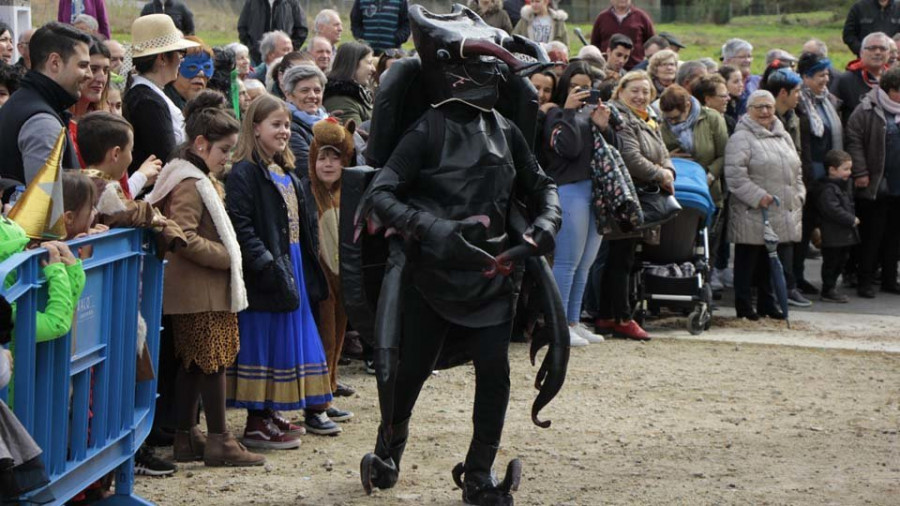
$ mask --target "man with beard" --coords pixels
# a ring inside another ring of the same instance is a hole
[[[29,45],[32,68],[20,81],[20,88],[0,110],[0,131],[5,132],[0,138],[0,160],[5,160],[0,175],[28,184],[45,163],[55,144],[56,134],[48,136],[48,132],[58,132],[70,122],[68,108],[77,102],[80,97],[82,88],[91,78],[89,47],[91,40],[89,35],[73,27],[56,22],[51,22],[38,29],[32,37]],[[71,140],[67,137],[62,166],[68,168],[80,168]]]

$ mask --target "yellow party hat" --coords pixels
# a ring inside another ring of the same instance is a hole
[[[27,187],[26,190],[9,213],[8,217],[19,224],[31,239],[60,239],[66,236],[64,213],[62,183],[62,156],[66,141],[66,131],[64,127],[59,135],[47,161]]]

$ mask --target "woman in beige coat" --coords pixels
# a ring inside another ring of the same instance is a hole
[[[177,374],[176,410],[179,424],[174,443],[174,459],[179,462],[202,461],[208,466],[242,466],[263,465],[265,457],[247,451],[227,429],[225,416],[226,388],[225,368],[235,360],[239,349],[238,312],[247,307],[247,296],[243,279],[240,247],[224,206],[222,185],[217,179],[224,171],[240,129],[238,122],[224,110],[224,98],[210,91],[189,102],[185,108],[187,141],[160,173],[154,188],[147,199],[184,230],[187,246],[167,255],[163,300],[164,313],[172,316],[175,353],[181,364]],[[209,434],[204,437],[196,423],[197,403],[202,396]]]
[[[623,76],[613,94],[613,100],[609,103],[619,111],[623,124],[618,133],[621,155],[635,186],[657,183],[665,192],[674,193],[674,167],[660,132],[660,120],[650,106],[657,96],[650,77],[645,71],[632,71]],[[630,277],[635,259],[635,252],[641,233],[626,235],[608,234],[609,251],[605,266],[598,306],[598,317],[595,323],[597,332],[604,332],[633,340],[649,340],[649,335],[631,318],[630,297]]]
[[[730,202],[729,240],[735,244],[734,273],[735,306],[738,316],[757,321],[761,315],[783,320],[784,316],[776,306],[772,292],[767,254],[763,237],[764,229],[762,209],[768,209],[770,224],[779,238],[778,254],[788,277],[792,261],[793,243],[800,241],[802,232],[802,210],[805,199],[805,188],[802,181],[801,162],[790,136],[775,115],[774,98],[768,91],[758,90],[749,96],[747,114],[741,118],[726,147],[725,162],[725,177],[732,195]],[[756,312],[752,310],[751,285],[754,280],[758,281]]]

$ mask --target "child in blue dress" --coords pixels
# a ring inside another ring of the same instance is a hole
[[[238,160],[226,181],[226,207],[241,248],[249,308],[239,314],[240,350],[235,364],[227,370],[228,406],[247,408],[248,416],[243,441],[247,447],[278,449],[298,448],[301,429],[287,422],[278,411],[305,409],[304,426],[311,433],[334,435],[342,430],[325,415],[332,396],[325,355],[311,309],[327,296],[327,283],[316,258],[316,217],[307,216],[304,193],[294,172],[294,157],[289,147],[290,113],[285,103],[271,96],[263,96],[255,100],[245,115],[234,158]]]

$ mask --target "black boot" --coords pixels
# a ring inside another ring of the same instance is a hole
[[[408,434],[409,418],[405,421],[391,426],[391,434],[387,435],[383,427],[379,426],[378,436],[374,453],[365,454],[360,465],[360,473],[362,484],[367,494],[371,494],[373,488],[386,489],[392,488],[396,483],[399,477],[399,464],[407,442]]]
[[[473,440],[466,458],[466,462],[458,464],[453,470],[453,477],[456,484],[463,490],[462,499],[467,504],[481,506],[512,506],[514,503],[511,491],[517,491],[521,475],[521,463],[517,458],[509,462],[504,480],[498,484],[492,473],[492,465],[499,447],[481,443]]]

